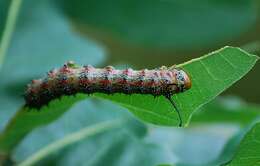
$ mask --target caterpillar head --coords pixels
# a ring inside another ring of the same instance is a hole
[[[191,81],[190,77],[189,76],[184,70],[178,70],[180,69],[176,70],[175,74],[177,82],[177,86],[180,92],[186,91],[186,90],[190,89],[192,84]]]
[[[173,70],[172,68],[172,73],[174,77],[172,80],[172,81],[167,87],[167,91],[171,94],[181,92],[183,92],[191,88],[191,80],[189,76],[185,71],[180,69],[174,68]]]

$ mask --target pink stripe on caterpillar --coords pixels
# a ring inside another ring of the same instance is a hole
[[[63,67],[49,71],[46,77],[37,80],[33,80],[31,84],[29,84],[25,94],[26,106],[37,108],[39,108],[49,103],[50,101],[63,95],[72,95],[78,93],[84,93],[89,94],[99,92],[109,94],[118,93],[131,94],[135,93],[144,94],[150,94],[154,96],[164,95],[176,107],[170,97],[173,94],[179,93],[191,88],[191,81],[188,75],[183,70],[175,68],[174,66],[169,68],[163,66],[157,69],[147,70],[148,69],[138,70],[134,70],[130,68],[123,70],[118,70],[111,66],[108,66],[104,68],[95,68],[89,65],[85,66],[79,66],[72,62],[67,62]]]

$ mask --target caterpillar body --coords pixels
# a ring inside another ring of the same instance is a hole
[[[48,72],[46,77],[37,80],[33,80],[27,87],[24,97],[26,102],[26,106],[34,108],[39,108],[49,103],[50,101],[63,95],[72,95],[78,93],[82,93],[91,94],[97,92],[109,94],[118,93],[131,94],[135,93],[140,94],[150,94],[156,97],[162,95],[166,97],[173,105],[179,116],[181,126],[182,122],[180,114],[175,104],[171,98],[171,95],[182,92],[191,88],[191,80],[186,72],[173,66],[168,68],[164,66],[150,70],[145,69],[141,70],[134,70],[130,68],[123,70],[118,70],[111,66],[108,66],[104,68],[95,68],[90,65],[80,66],[71,61],[64,64],[62,68],[52,70]]]

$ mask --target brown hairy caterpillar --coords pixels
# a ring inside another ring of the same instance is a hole
[[[139,94],[150,94],[156,97],[162,95],[166,97],[171,103],[177,112],[180,120],[180,127],[182,124],[182,120],[179,111],[171,98],[171,95],[182,92],[191,88],[191,80],[186,72],[173,66],[168,68],[164,66],[150,70],[145,69],[141,70],[134,70],[130,68],[123,70],[114,69],[111,65],[104,68],[95,68],[89,65],[85,66],[79,66],[72,62],[67,62],[63,67],[49,71],[46,77],[37,80],[33,80],[28,86],[24,96],[26,101],[26,106],[35,108],[39,108],[49,103],[50,101],[63,95],[71,95],[79,93],[91,94],[97,92],[109,94],[117,93],[132,94],[136,93]]]

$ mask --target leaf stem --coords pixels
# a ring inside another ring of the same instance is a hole
[[[6,24],[3,31],[2,38],[0,44],[0,69],[1,69],[7,52],[12,36],[13,32],[15,28],[17,17],[17,16],[19,12],[22,1],[23,0],[12,0],[8,11],[6,22]]]
[[[119,126],[125,121],[118,119],[120,120],[112,120],[100,123],[95,125],[89,126],[78,131],[67,136],[66,136],[62,139],[56,141],[48,145],[37,152],[19,164],[17,165],[20,166],[30,166],[35,164],[47,156],[67,146],[89,137],[108,130]]]

